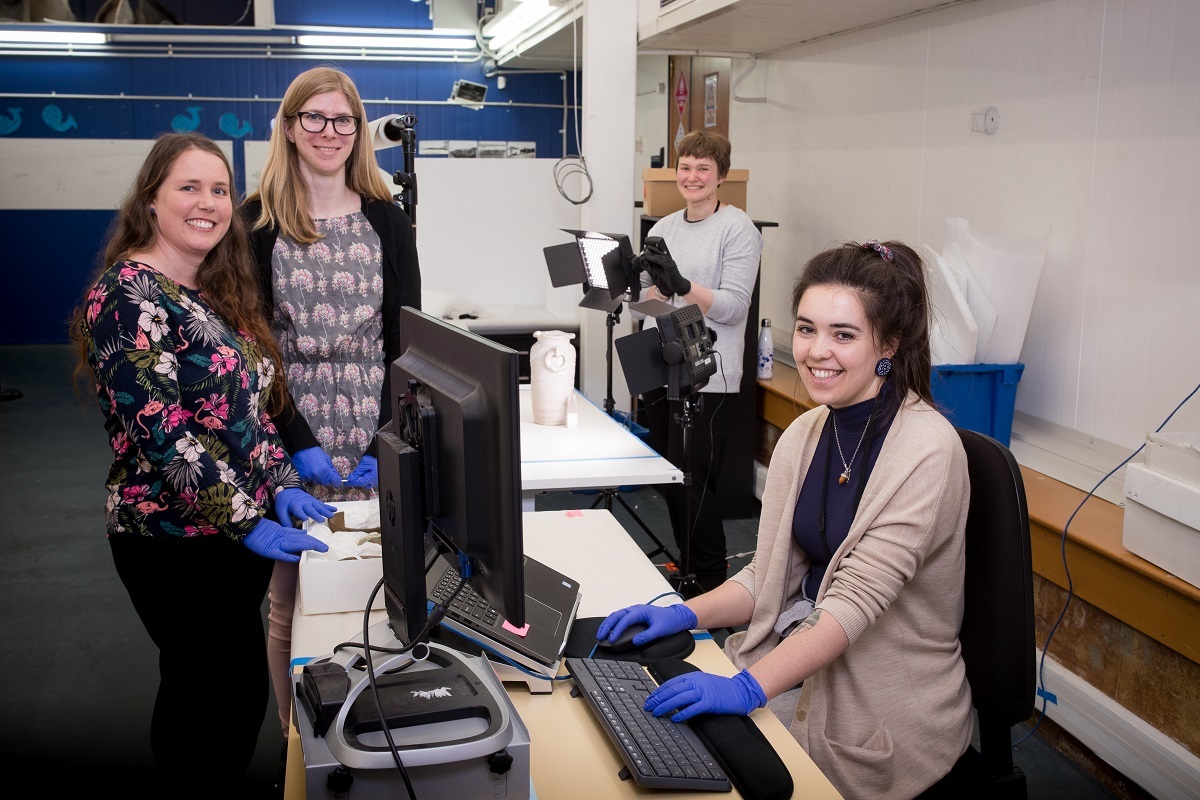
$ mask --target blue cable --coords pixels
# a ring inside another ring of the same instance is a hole
[[[1064,526],[1060,544],[1062,561],[1067,581],[1067,596],[1062,609],[1046,638],[1038,668],[1038,687],[1037,694],[1041,697],[1042,703],[1037,721],[1028,733],[1012,745],[1014,749],[1035,734],[1046,715],[1047,703],[1054,696],[1046,691],[1044,679],[1044,664],[1050,643],[1057,629],[1064,618],[1073,595],[1073,583],[1068,566],[1066,554],[1067,531],[1075,517],[1089,498],[1098,490],[1101,485],[1142,451],[1146,445],[1144,441],[1140,446],[1097,482],[1079,503]],[[1199,383],[1175,408],[1153,432],[1160,432],[1170,420],[1200,389]]]

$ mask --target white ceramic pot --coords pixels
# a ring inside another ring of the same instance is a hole
[[[575,334],[556,330],[546,331],[537,331],[533,334],[537,340],[530,350],[531,384],[533,419],[536,424],[549,425],[566,425],[568,403],[574,391],[576,352],[571,342]]]

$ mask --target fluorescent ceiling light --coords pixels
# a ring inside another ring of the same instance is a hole
[[[107,35],[103,33],[96,33],[48,30],[42,31],[24,31],[0,30],[0,42],[32,43],[47,44],[88,44],[92,45],[105,44],[107,40]]]
[[[153,33],[125,33],[115,32],[109,35],[109,40],[114,43],[205,44],[279,45],[287,45],[295,43],[293,37],[285,35],[194,34],[173,32],[168,29]],[[171,26],[153,26],[159,28],[168,28]]]
[[[299,35],[295,38],[299,45],[313,47],[386,49],[421,50],[474,50],[478,46],[474,39],[431,36],[357,36],[335,35]]]

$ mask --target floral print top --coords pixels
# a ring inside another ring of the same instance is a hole
[[[191,537],[222,534],[241,541],[273,505],[276,490],[302,486],[265,409],[276,366],[247,335],[231,329],[206,303],[201,293],[178,284],[146,264],[128,261],[113,264],[88,292],[83,332],[114,459],[107,478],[106,524],[109,536]]]
[[[275,305],[273,328],[281,349],[292,399],[340,474],[345,478],[358,464],[374,437],[379,418],[384,369],[382,317],[383,289],[381,240],[360,210],[347,215],[314,221],[321,239],[306,246],[280,234],[272,254],[272,286]],[[364,500],[375,496],[371,489],[308,485],[305,489],[323,501]]]

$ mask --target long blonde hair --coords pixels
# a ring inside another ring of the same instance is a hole
[[[366,110],[354,82],[347,74],[333,67],[322,66],[305,71],[296,77],[289,86],[277,112],[258,189],[247,198],[261,201],[261,212],[253,225],[255,230],[275,225],[285,235],[299,243],[310,244],[321,238],[309,213],[309,187],[299,171],[299,157],[294,143],[287,137],[285,128],[314,95],[337,90],[347,98],[360,124],[345,171],[347,186],[360,195],[389,202],[394,198],[381,176],[367,129]]]

